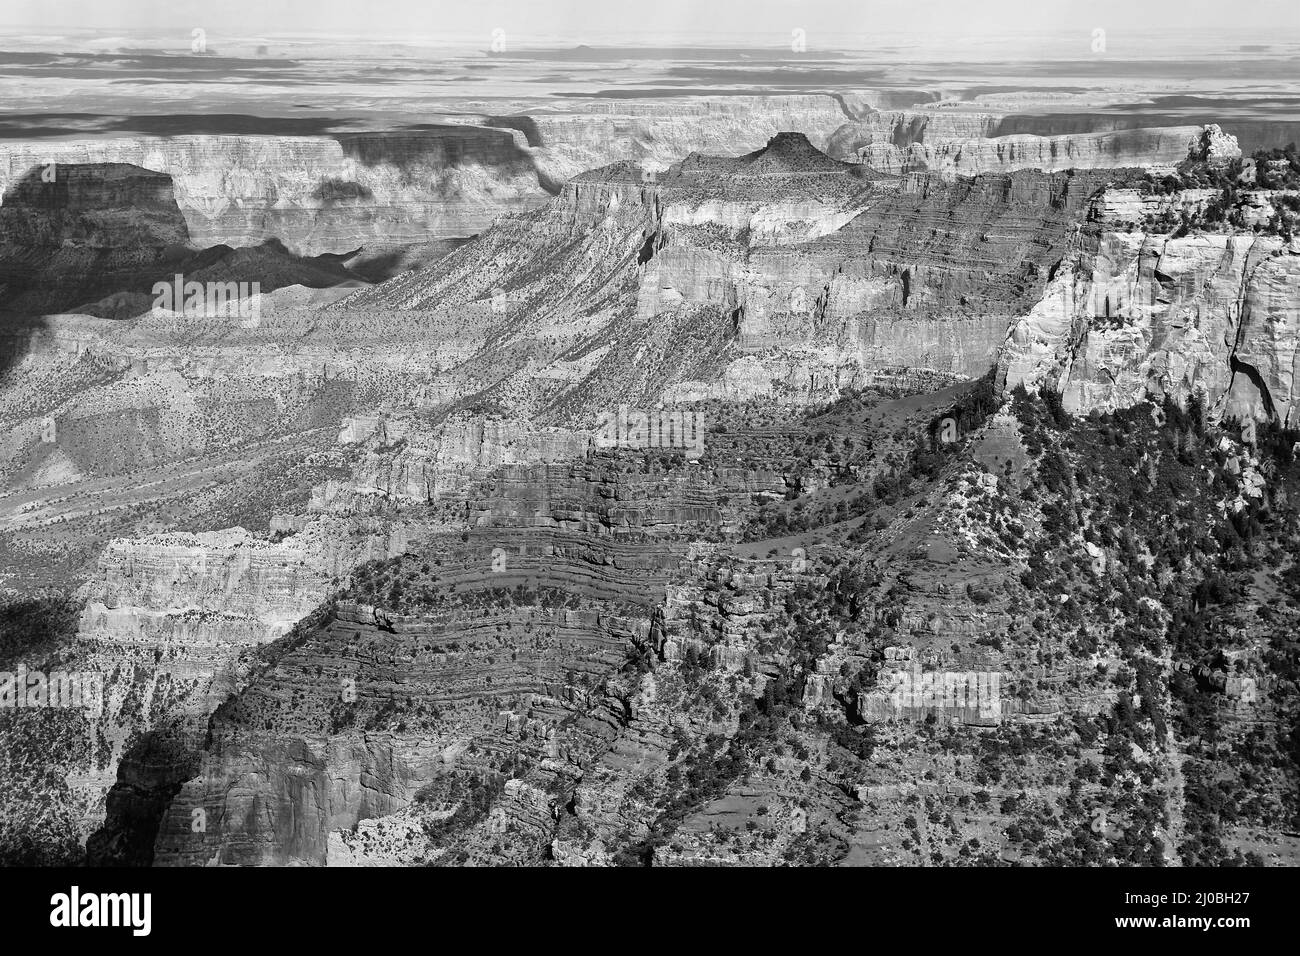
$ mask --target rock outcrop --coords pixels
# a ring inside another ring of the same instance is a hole
[[[1157,171],[1169,170],[1187,157],[1189,151],[1200,143],[1201,127],[1167,127],[1046,137],[1022,134],[983,138],[914,142],[902,147],[890,142],[865,144],[856,148],[855,159],[879,171],[899,174],[917,171],[931,172],[946,178],[1029,169],[1052,172],[1070,169],[1094,169],[1144,167]]]
[[[1181,404],[1200,393],[1215,418],[1275,419],[1292,428],[1300,418],[1296,383],[1299,344],[1295,331],[1300,309],[1300,249],[1283,238],[1240,229],[1181,236],[1154,230],[1131,212],[1134,195],[1112,190],[1098,198],[1093,221],[1079,233],[1040,300],[1013,326],[998,369],[1005,387],[1043,382],[1061,393],[1067,410],[1081,412],[1119,408],[1168,395]]]

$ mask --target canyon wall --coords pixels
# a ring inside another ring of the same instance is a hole
[[[858,147],[854,155],[858,161],[881,171],[899,174],[914,171],[927,171],[949,178],[1020,169],[1058,170],[1145,167],[1157,171],[1168,170],[1186,158],[1202,131],[1202,127],[1164,127],[1160,128],[1044,137],[1023,134],[977,139],[945,139],[934,142],[915,142],[901,147],[891,142],[872,143]]]
[[[365,247],[372,252],[408,243],[465,238],[483,230],[502,209],[525,208],[546,200],[533,163],[509,131],[450,125],[424,133],[341,134],[331,137],[199,136],[5,144],[0,149],[0,188],[44,168],[103,162],[125,163],[169,174],[192,241],[198,245],[251,245],[276,237],[298,254],[343,253]]]
[[[485,230],[500,214],[537,207],[576,173],[625,159],[665,166],[694,150],[725,152],[758,147],[779,130],[800,129],[822,141],[846,117],[839,103],[830,96],[733,97],[721,102],[695,96],[649,103],[596,101],[510,116],[478,114],[421,130],[341,133],[324,136],[191,135],[64,141],[7,141],[0,144],[0,191],[28,175],[53,167],[102,163],[125,163],[170,175],[192,241],[197,245],[253,245],[275,237],[299,255],[342,254],[364,248],[366,260],[392,258],[406,247],[422,246],[425,261],[452,250],[456,243]]]
[[[1243,231],[1178,236],[1141,227],[1147,215],[1132,192],[1113,189],[1097,199],[1093,221],[1077,235],[1043,296],[1012,328],[999,362],[999,375],[1006,387],[1044,382],[1061,393],[1066,409],[1081,413],[1125,407],[1148,397],[1158,400],[1167,395],[1181,403],[1199,392],[1215,418],[1275,418],[1290,428],[1300,419],[1296,380],[1300,359],[1296,328],[1300,313],[1300,246],[1279,236]],[[1196,205],[1202,198],[1191,195],[1182,203]]]
[[[761,147],[779,132],[801,132],[820,148],[849,115],[839,97],[823,94],[777,96],[685,96],[662,100],[597,100],[586,104],[526,112],[534,133],[533,152],[541,169],[558,185],[580,172],[621,160],[631,160],[662,170],[693,152],[729,156]]]

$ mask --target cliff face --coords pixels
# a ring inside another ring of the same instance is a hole
[[[868,144],[856,147],[856,160],[884,172],[929,171],[948,178],[1022,169],[1036,169],[1047,171],[1133,167],[1142,166],[1158,170],[1170,168],[1185,159],[1201,132],[1201,127],[1165,127],[1160,128],[1053,136],[1011,135],[992,138],[946,139],[935,142],[915,142],[902,146],[889,142]]]
[[[254,136],[192,136],[124,138],[74,142],[6,142],[0,145],[0,191],[51,164],[71,166],[101,163],[129,164],[170,175],[190,237],[198,245],[247,246],[277,238],[298,255],[338,254],[362,249],[382,278],[396,270],[389,260],[407,248],[420,247],[416,262],[444,255],[458,242],[486,230],[498,216],[540,206],[576,173],[626,159],[655,162],[662,168],[695,149],[717,152],[759,147],[780,129],[805,129],[820,141],[845,119],[843,111],[831,96],[735,97],[721,103],[702,98],[680,98],[667,103],[602,103],[588,110],[508,117],[472,116],[470,121],[418,130],[294,137]]]
[[[1247,231],[1180,236],[1133,227],[1144,215],[1134,212],[1135,196],[1119,189],[1098,197],[1093,221],[1075,238],[1041,301],[1013,326],[998,367],[1006,387],[1043,382],[1060,392],[1069,411],[1123,408],[1145,399],[1169,396],[1180,403],[1201,392],[1215,417],[1275,419],[1292,428],[1297,420],[1297,345],[1295,326],[1300,305],[1300,248],[1280,238]],[[1196,206],[1200,197],[1172,198],[1175,203]]]
[[[92,300],[105,293],[135,286],[167,261],[183,258],[188,237],[186,225],[173,198],[172,183],[167,176],[125,164],[103,163],[78,166],[45,165],[31,169],[20,179],[6,184],[4,203],[0,210],[0,296],[7,311],[35,310],[53,301],[68,303]]]
[[[579,173],[622,160],[633,160],[662,170],[693,152],[725,155],[760,148],[781,131],[800,131],[821,148],[847,116],[840,100],[829,95],[791,95],[779,96],[675,97],[667,101],[609,100],[582,111],[533,113],[527,117],[539,166],[557,185]]]
[[[447,508],[448,522],[394,548],[392,560],[353,575],[357,587],[323,619],[270,649],[271,661],[214,715],[208,744],[160,823],[155,858],[160,864],[357,863],[396,858],[411,862],[435,861],[446,851],[429,843],[425,831],[442,805],[424,795],[463,779],[500,780],[503,760],[515,768],[518,806],[497,808],[505,816],[465,821],[489,834],[519,827],[536,838],[529,853],[542,852],[550,838],[554,795],[587,762],[610,746],[628,719],[632,689],[617,682],[618,671],[638,648],[661,648],[653,609],[688,554],[687,540],[740,514],[759,497],[785,487],[781,477],[735,467],[709,472],[678,466],[669,473],[629,471],[616,455],[594,452],[584,438],[507,422],[462,421],[432,434],[412,422],[352,420],[342,437],[365,448],[349,480],[314,501],[305,525],[285,545],[303,548],[338,522],[363,513],[407,530],[433,504]],[[375,477],[408,467],[413,455],[426,462],[440,483],[429,501]],[[395,815],[392,825],[363,835],[352,829],[363,820]],[[397,854],[389,829],[409,852]]]
[[[96,577],[84,590],[86,602],[78,633],[78,650],[86,667],[106,675],[103,712],[95,722],[93,738],[101,749],[77,775],[79,792],[88,804],[88,820],[97,822],[129,742],[160,727],[184,726],[199,734],[209,713],[239,686],[240,653],[282,636],[324,598],[328,577],[317,552],[304,548],[302,540],[275,546],[237,529],[223,532],[111,541],[100,560]]]
[[[168,175],[124,163],[50,164],[33,169],[6,189],[0,213],[0,290],[5,312],[43,314],[73,309],[89,314],[113,318],[133,317],[149,311],[158,299],[153,286],[160,280],[170,286],[180,274],[184,283],[232,283],[231,300],[298,284],[318,287],[361,284],[361,280],[332,259],[310,260],[295,256],[276,240],[238,251],[222,245],[195,251]],[[184,294],[167,300],[176,312],[185,312]]]
[[[987,177],[949,187],[926,176],[879,184],[848,201],[849,211],[832,208],[812,213],[797,206],[784,212],[787,230],[799,237],[793,241],[767,227],[778,206],[760,206],[742,227],[750,245],[746,255],[719,255],[715,232],[702,235],[673,230],[673,206],[666,207],[666,241],[642,280],[640,305],[643,311],[678,301],[710,301],[738,313],[736,350],[744,355],[728,367],[718,389],[684,384],[674,395],[745,394],[740,381],[759,391],[772,391],[763,381],[765,363],[775,363],[769,374],[792,378],[797,392],[815,378],[827,389],[842,383],[895,379],[904,370],[914,382],[978,377],[992,365],[1011,316],[1035,298],[1096,180],[1074,174],[1057,177],[1020,173],[1009,177]],[[801,372],[779,372],[794,356],[804,360]]]
[[[891,146],[904,151],[913,144],[928,143],[934,145],[945,141],[979,139],[996,135],[1001,115],[992,112],[922,111],[891,110],[881,111],[869,110],[838,127],[828,140],[826,151],[836,158],[852,161],[863,147]]]
[[[467,237],[485,229],[501,210],[526,208],[546,200],[533,163],[508,131],[454,125],[420,133],[341,134],[337,137],[190,136],[6,145],[0,151],[0,187],[4,188],[49,164],[126,163],[169,175],[191,239],[198,245],[253,245],[275,237],[298,254],[343,253],[365,247],[371,254],[414,242]]]
[[[617,404],[615,396],[651,402],[768,396],[799,403],[868,382],[941,382],[978,376],[991,368],[1010,319],[1034,301],[1091,191],[1105,181],[1102,175],[1021,173],[950,183],[925,175],[898,180],[826,158],[802,136],[782,134],[763,149],[733,160],[694,156],[654,176],[626,164],[576,177],[545,210],[501,222],[479,241],[434,267],[357,294],[333,307],[340,311],[487,304],[494,334],[532,352],[532,385],[524,393],[513,376],[484,393],[501,401],[559,401],[552,414],[571,415]],[[637,360],[653,374],[629,395],[616,377],[629,366],[617,329],[659,327],[652,346],[662,358]]]
[[[36,248],[60,248],[71,245],[102,249],[141,246],[156,248],[188,241],[186,226],[176,206],[172,182],[168,176],[123,163],[62,165],[55,163],[35,168],[5,191],[5,203],[0,209],[0,243]]]
[[[1140,128],[1100,116],[1061,117],[1057,124],[1051,118],[936,109],[932,111],[870,111],[838,128],[827,140],[826,151],[839,159],[862,163],[880,171],[897,174],[925,171],[944,178],[1028,169],[1048,171],[1142,167],[1164,172],[1188,157],[1189,149],[1199,144],[1207,129],[1219,130],[1218,126],[1169,125]]]
[[[570,747],[591,746],[600,728],[562,726],[579,713],[566,679],[597,681],[612,670],[642,623],[607,611],[587,597],[584,609],[513,609],[472,615],[427,613],[376,626],[371,609],[341,606],[333,623],[285,657],[213,718],[213,737],[196,778],[185,784],[161,823],[156,860],[162,865],[332,863],[332,835],[345,833],[362,819],[383,817],[413,805],[416,792],[460,765],[463,771],[479,761],[467,749],[483,750],[482,763],[489,764],[493,751],[525,751],[563,759]],[[209,826],[197,834],[191,824],[196,812],[204,814]]]

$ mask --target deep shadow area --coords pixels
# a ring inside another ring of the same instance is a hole
[[[29,351],[33,340],[48,327],[44,319],[6,311],[0,311],[0,382],[14,368],[20,364]],[[0,293],[0,304],[4,301]]]
[[[105,821],[86,843],[86,864],[95,867],[147,867],[153,864],[154,845],[163,815],[185,781],[197,774],[200,764],[203,734],[188,730],[177,724],[144,732],[123,756],[119,765],[117,782],[106,796]],[[194,827],[206,827],[208,821],[199,817],[192,822]]]
[[[347,270],[339,256],[301,257],[289,252],[279,239],[270,239],[256,246],[236,248],[221,244],[196,251],[189,243],[188,228],[174,197],[171,176],[127,163],[37,165],[8,188],[0,205],[0,308],[19,314],[48,315],[72,310],[102,317],[120,319],[142,314],[152,308],[154,284],[181,275],[188,281],[257,283],[264,294],[293,284],[319,289],[356,281],[361,277]],[[9,342],[0,372],[21,358],[31,335],[5,336]],[[333,192],[360,197],[356,184],[322,183]]]
[[[524,133],[528,147],[536,148],[544,146],[543,138],[535,120],[531,117],[526,115],[513,115],[511,116],[491,116],[486,119],[485,125],[489,127],[513,129]]]
[[[334,258],[345,265],[352,274],[372,283],[380,283],[396,276],[425,266],[450,254],[476,237],[437,239],[422,243],[416,243],[400,248],[368,253],[363,249],[350,253],[340,254]]]
[[[398,131],[335,133],[331,136],[341,144],[345,156],[371,166],[387,163],[403,168],[432,161],[450,168],[473,164],[496,167],[508,167],[514,164],[535,168],[531,155],[519,146],[507,131],[483,127],[453,124],[427,124],[418,129]]]
[[[4,600],[0,605],[0,669],[7,670],[17,661],[32,662],[41,661],[67,644],[75,636],[81,609],[79,603],[65,594]]]

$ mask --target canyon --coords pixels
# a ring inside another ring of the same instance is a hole
[[[835,158],[862,163],[884,173],[929,170],[947,176],[1034,169],[1051,172],[1074,168],[1166,167],[1180,162],[1200,126],[1115,129],[1103,119],[1083,120],[1061,134],[1003,133],[1005,113],[959,109],[894,110],[877,108],[889,98],[863,93],[711,97],[695,96],[540,107],[529,100],[507,101],[510,112],[477,114],[462,109],[418,128],[295,135],[222,135],[122,136],[84,140],[0,140],[0,192],[34,173],[98,163],[126,164],[169,175],[189,235],[199,246],[249,246],[275,240],[300,257],[337,256],[368,279],[379,280],[435,260],[486,229],[500,215],[540,207],[575,175],[625,159],[661,171],[690,152],[729,153],[758,148],[780,130],[799,130]]]
[[[1073,830],[1099,800],[1132,820],[1132,844],[1079,849],[1101,861],[1195,860],[1244,840],[1227,827],[1210,848],[1168,834],[1167,807],[1184,805],[1168,748],[1193,753],[1190,731],[1169,745],[1174,692],[1153,689],[1154,646],[1184,683],[1215,654],[1179,642],[1168,608],[1205,598],[1174,566],[1215,567],[1198,529],[1178,539],[1134,503],[1145,474],[1185,489],[1186,526],[1227,534],[1230,508],[1287,531],[1294,460],[1212,429],[1249,420],[1266,436],[1295,428],[1300,245],[1274,225],[1293,191],[1240,186],[1234,222],[1204,220],[1210,190],[1161,185],[1170,171],[1220,169],[1235,157],[1221,129],[981,142],[996,118],[884,115],[868,105],[809,95],[696,106],[671,116],[631,103],[618,114],[514,118],[406,135],[225,142],[195,137],[10,152],[0,226],[21,316],[5,317],[0,571],[8,588],[63,586],[77,615],[58,662],[107,675],[104,715],[23,715],[0,730],[15,755],[59,720],[47,767],[6,757],[27,794],[5,793],[11,821],[53,806],[61,851],[112,864],[200,865],[881,863],[985,861],[996,852],[1072,855]],[[1244,636],[1237,676],[1263,688],[1250,702],[1194,687],[1224,713],[1283,728],[1294,688],[1263,663],[1268,634],[1240,629],[1290,566],[1280,557],[1214,625]],[[220,315],[187,316],[132,298],[158,271],[266,281],[255,328]],[[700,415],[704,448],[601,446],[600,418],[621,406]],[[934,688],[939,673],[991,675],[968,696],[898,703],[891,673]],[[427,239],[450,243],[391,277],[354,267],[357,248],[386,255]],[[1037,849],[1005,833],[1032,809],[1075,820]],[[1145,785],[1104,796],[1068,784],[1095,767]],[[1201,402],[1207,416],[1170,437],[1156,426]],[[1258,822],[1280,834],[1284,796]]]

